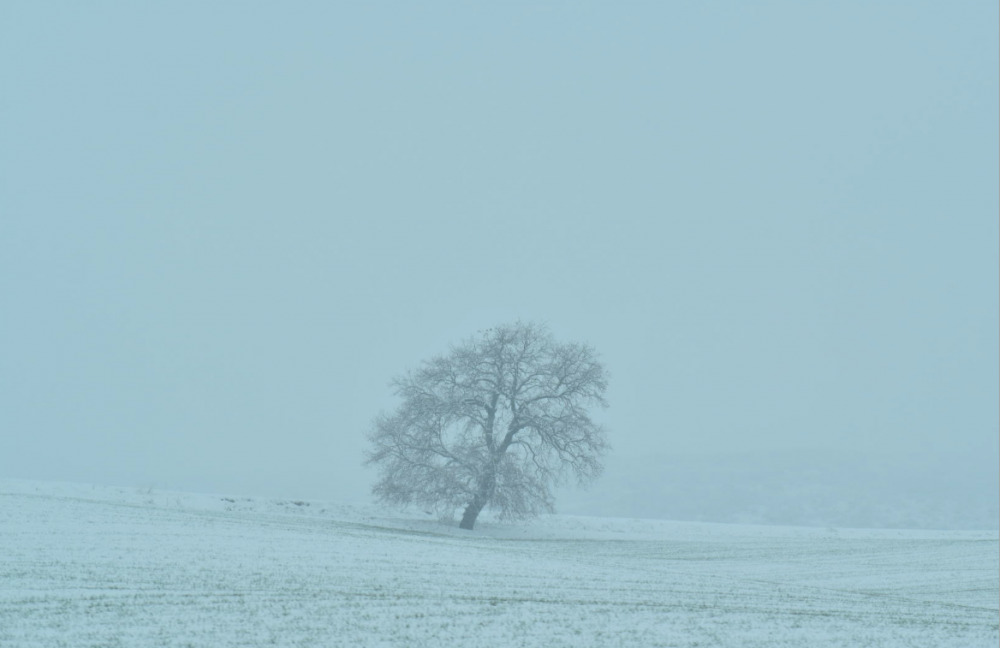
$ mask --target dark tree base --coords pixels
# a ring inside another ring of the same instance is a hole
[[[472,530],[478,516],[483,508],[485,503],[481,503],[475,500],[466,507],[459,528],[467,530]]]

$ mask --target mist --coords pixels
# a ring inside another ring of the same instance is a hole
[[[74,6],[6,2],[0,14],[0,477],[366,502],[375,476],[361,466],[371,419],[396,404],[388,380],[481,330],[515,320],[545,322],[557,338],[591,343],[611,373],[607,410],[598,413],[612,446],[605,476],[586,491],[565,491],[559,510],[587,515],[842,526],[997,528],[1000,440],[1000,245],[998,8],[995,4],[847,3],[529,3],[499,6],[200,3],[104,3]]]

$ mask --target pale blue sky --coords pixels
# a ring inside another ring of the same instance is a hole
[[[837,2],[562,2],[504,3],[4,2],[0,8],[0,476],[355,496],[374,478],[360,468],[364,431],[377,410],[392,406],[389,377],[483,327],[517,318],[545,320],[560,338],[590,341],[602,354],[613,375],[605,419],[619,454],[799,449],[855,453],[966,452],[995,467],[998,447],[998,267],[998,5],[994,2]]]

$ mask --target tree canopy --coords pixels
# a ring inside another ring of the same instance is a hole
[[[609,375],[593,348],[583,343],[558,343],[543,324],[517,322],[486,330],[394,379],[391,384],[402,402],[394,411],[377,415],[369,432],[370,447],[365,464],[379,466],[380,476],[372,491],[382,501],[397,505],[419,504],[449,515],[464,506],[461,528],[472,529],[478,515],[486,506],[498,512],[500,519],[519,519],[555,510],[552,487],[572,475],[581,485],[592,481],[602,472],[601,458],[608,449],[605,429],[590,418],[589,406],[608,407],[604,396]]]

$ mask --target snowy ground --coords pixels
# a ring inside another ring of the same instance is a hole
[[[431,519],[406,518],[377,509],[295,501],[146,491],[0,479],[0,647],[41,646],[541,646],[916,646],[995,647],[1000,639],[1000,563],[997,532],[873,531],[778,527],[555,516],[520,525],[481,524],[471,534]]]

